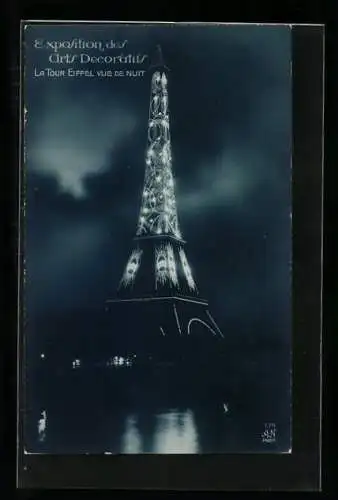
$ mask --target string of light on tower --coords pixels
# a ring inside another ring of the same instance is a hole
[[[129,259],[123,275],[120,284],[126,286],[130,285],[134,280],[138,269],[140,265],[141,255],[142,257],[142,250],[138,248],[134,249]]]
[[[186,278],[190,289],[195,291],[196,287],[194,279],[193,279],[191,270],[183,248],[181,248],[179,252],[181,261]]]
[[[171,244],[167,243],[156,248],[155,253],[155,279],[156,281],[155,286],[162,285],[168,283],[173,285],[179,289],[179,283],[176,268],[173,248]]]
[[[140,216],[138,221],[137,236],[168,234],[177,238],[181,238],[178,222],[174,185],[174,180],[172,172],[172,159],[170,137],[168,96],[167,85],[167,78],[164,72],[156,71],[153,75],[151,85],[151,96],[149,109],[148,132],[148,141],[145,161],[146,165],[144,185]]]

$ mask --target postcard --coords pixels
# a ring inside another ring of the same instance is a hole
[[[177,454],[288,453],[292,452],[292,330],[291,326],[292,218],[292,127],[291,28],[287,25],[212,25],[161,23],[40,23],[26,23],[23,32],[23,232],[24,249],[23,322],[24,419],[23,446],[26,454]]]

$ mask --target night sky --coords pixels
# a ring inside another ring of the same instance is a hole
[[[115,293],[131,248],[131,240],[135,234],[144,173],[150,84],[150,73],[138,78],[60,78],[34,77],[34,69],[78,67],[70,64],[50,64],[48,60],[51,50],[33,48],[34,40],[129,40],[124,48],[100,53],[96,50],[60,50],[60,54],[85,52],[95,55],[152,54],[156,45],[161,44],[165,60],[171,71],[168,84],[173,161],[180,227],[187,243],[186,252],[202,295],[209,300],[210,310],[227,338],[246,343],[274,342],[286,346],[290,344],[291,175],[291,29],[286,26],[220,26],[216,27],[83,25],[73,26],[30,26],[25,31],[25,104],[27,111],[25,134],[25,186],[27,198],[25,227],[26,265],[27,274],[25,292],[26,330],[28,345],[34,350],[36,338],[45,338],[57,327],[71,337],[75,331],[92,334],[94,343],[104,309],[104,301]],[[86,65],[85,69],[148,69],[149,58],[141,65]]]

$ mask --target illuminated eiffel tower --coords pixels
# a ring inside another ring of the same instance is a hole
[[[130,342],[138,340],[141,345],[148,340],[151,344],[161,339],[173,339],[211,336],[222,339],[223,335],[209,311],[207,300],[200,297],[199,291],[185,251],[185,244],[179,226],[175,193],[175,182],[172,169],[172,161],[169,114],[168,85],[168,70],[163,61],[161,49],[158,45],[155,59],[150,67],[151,75],[151,88],[148,125],[148,140],[145,158],[145,174],[142,198],[136,233],[130,254],[118,288],[117,298],[107,300],[107,304],[116,311],[116,305],[123,313],[120,320],[115,320],[120,336],[132,332]]]

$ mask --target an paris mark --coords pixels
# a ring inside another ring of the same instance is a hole
[[[264,430],[261,436],[263,444],[264,443],[271,444],[271,443],[275,443],[277,438],[277,431],[276,424],[274,423],[265,423]]]

